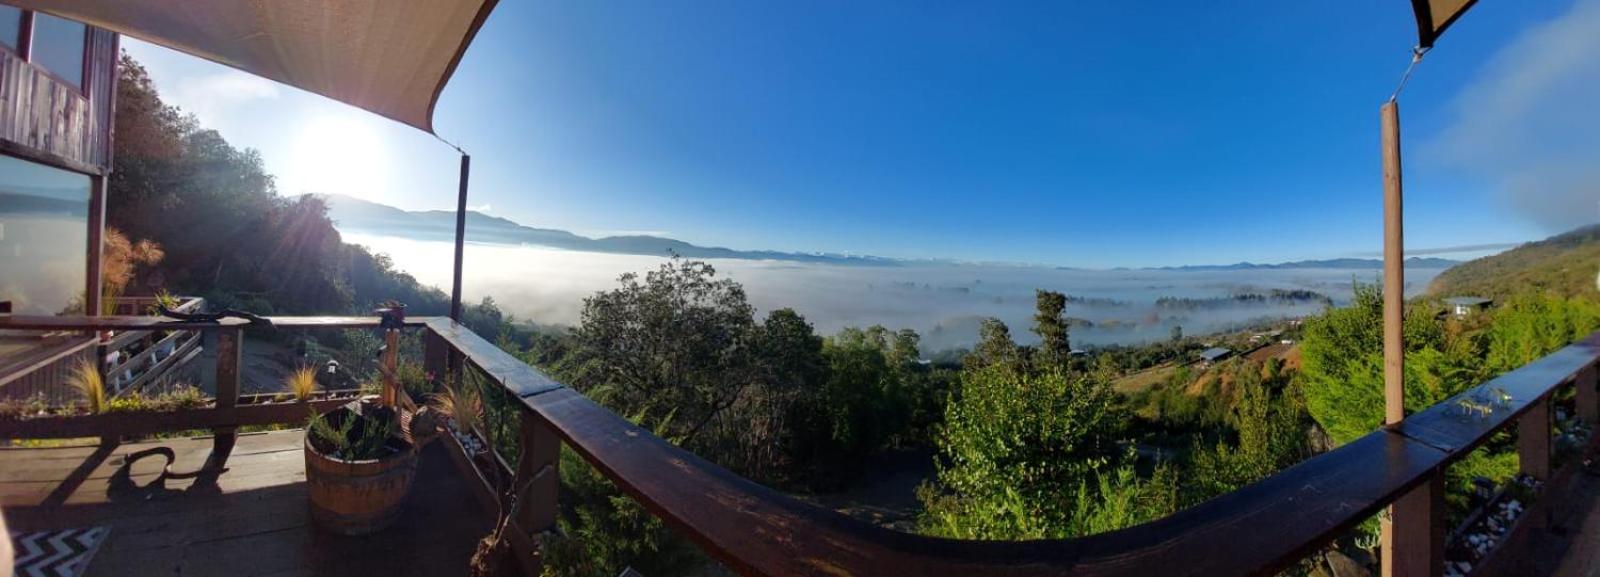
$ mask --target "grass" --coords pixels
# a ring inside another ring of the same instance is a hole
[[[286,384],[296,400],[307,401],[315,391],[317,374],[315,368],[308,366],[301,366],[286,377]]]
[[[97,414],[104,413],[108,408],[107,398],[102,377],[99,372],[98,368],[91,360],[81,359],[75,363],[69,382],[72,387],[79,392],[91,414]]]
[[[1164,383],[1170,379],[1172,374],[1176,372],[1176,365],[1165,364],[1119,378],[1112,384],[1115,391],[1125,394],[1132,394],[1144,391],[1160,383]]]
[[[464,383],[459,387],[444,386],[442,392],[433,395],[429,403],[443,415],[454,421],[456,430],[462,432],[469,432],[477,430],[482,425],[483,409],[482,401],[474,386]]]

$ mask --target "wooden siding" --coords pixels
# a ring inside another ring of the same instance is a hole
[[[0,50],[0,142],[0,150],[77,171],[101,175],[109,170],[112,156],[111,141],[118,37],[115,33],[90,27],[87,40],[85,90],[65,83],[9,51]]]

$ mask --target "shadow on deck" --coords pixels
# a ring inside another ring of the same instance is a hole
[[[126,454],[157,446],[171,447],[176,454],[173,471],[192,471],[201,467],[213,446],[210,438],[187,438],[122,444],[116,447],[0,448],[0,504],[13,531],[109,526],[109,536],[91,562],[87,575],[198,575],[277,576],[300,575],[463,575],[479,538],[490,530],[492,522],[436,442],[421,455],[417,477],[402,516],[394,527],[367,537],[344,537],[316,529],[309,517],[302,450],[303,432],[297,430],[240,435],[225,471],[213,482],[161,477],[162,458],[145,458],[124,469]]]

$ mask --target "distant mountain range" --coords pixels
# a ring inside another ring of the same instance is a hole
[[[718,247],[705,247],[674,239],[647,235],[631,235],[590,238],[562,230],[531,227],[476,211],[467,211],[467,240],[473,242],[539,246],[570,250],[618,254],[662,256],[675,253],[683,257],[775,260],[838,264],[895,266],[913,262],[957,264],[953,261],[916,261],[870,256],[827,253],[801,253],[764,250],[741,250]],[[341,231],[449,242],[454,240],[455,212],[441,210],[411,211],[343,195],[321,195],[329,207],[329,216]],[[1380,259],[1348,259],[1310,260],[1272,264],[1240,263],[1228,265],[1208,265],[1165,267],[1154,270],[1197,271],[1321,268],[1350,269],[1374,269],[1383,267]],[[1447,268],[1458,261],[1436,258],[1410,258],[1406,266],[1413,268]]]
[[[879,257],[822,253],[802,253],[760,250],[740,250],[718,247],[705,247],[674,239],[647,235],[631,235],[590,238],[562,230],[530,227],[502,218],[475,211],[467,211],[467,241],[474,242],[538,246],[579,251],[656,256],[675,254],[686,257],[772,260],[861,265],[896,265],[903,261]],[[329,207],[329,216],[341,231],[453,242],[455,231],[455,213],[449,210],[409,211],[344,195],[322,195]]]
[[[1251,270],[1284,269],[1381,269],[1384,262],[1380,259],[1340,258],[1335,259],[1307,260],[1270,264],[1243,262],[1226,265],[1194,265],[1171,267],[1161,267],[1155,270],[1200,271]],[[1459,261],[1448,259],[1429,257],[1413,257],[1405,260],[1405,267],[1417,269],[1445,269],[1457,265]]]

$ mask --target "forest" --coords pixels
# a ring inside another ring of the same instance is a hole
[[[642,275],[628,274],[584,301],[580,322],[571,327],[543,326],[508,316],[489,297],[469,308],[464,323],[511,353],[680,446],[758,482],[801,495],[824,494],[850,487],[884,452],[912,449],[931,455],[933,473],[916,489],[918,533],[972,539],[1027,539],[1089,535],[1156,519],[1250,483],[1374,430],[1382,419],[1381,293],[1359,285],[1354,302],[1311,317],[1282,337],[1280,353],[1241,355],[1213,364],[1195,363],[1195,352],[1224,342],[1245,351],[1252,335],[1174,335],[1158,344],[1073,349],[1069,309],[1083,299],[1038,289],[1032,324],[1017,328],[989,318],[971,350],[927,351],[916,331],[872,325],[820,335],[801,313],[787,308],[758,312],[741,286],[702,261],[674,257]],[[116,120],[118,154],[110,188],[109,225],[119,231],[107,259],[126,264],[118,290],[197,294],[216,306],[269,314],[359,313],[389,299],[405,302],[417,316],[444,314],[448,298],[359,246],[344,243],[317,197],[280,197],[257,152],[239,149],[160,98],[143,67],[124,55]],[[1430,296],[1406,303],[1408,410],[1419,410],[1600,329],[1600,304],[1591,293],[1546,290],[1538,283],[1496,291],[1497,306],[1482,314],[1457,319]],[[547,574],[609,577],[630,566],[647,575],[704,574],[709,561],[571,452],[562,455],[560,536],[545,543]],[[1517,470],[1515,452],[1501,439],[1451,469],[1451,507],[1460,513],[1476,477],[1503,483]],[[1306,561],[1299,572],[1316,572],[1329,554],[1371,560],[1376,523],[1368,523]],[[490,426],[510,427],[502,401],[486,389]],[[1301,291],[1249,298],[1326,301],[1322,295]],[[1031,331],[1039,344],[1018,345],[1013,330]],[[1132,375],[1160,375],[1136,386],[1120,386]],[[1182,309],[1223,304],[1173,301]]]

